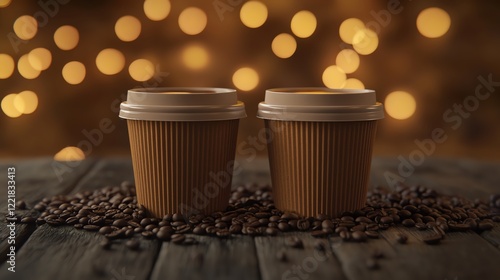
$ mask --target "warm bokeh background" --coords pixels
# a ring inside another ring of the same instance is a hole
[[[376,89],[380,101],[386,104],[386,119],[380,123],[375,155],[407,156],[417,148],[414,140],[429,138],[434,128],[442,128],[448,137],[444,143],[438,144],[434,155],[474,157],[484,159],[500,159],[500,85],[484,101],[474,97],[480,76],[500,82],[500,4],[496,1],[438,1],[432,0],[408,1],[301,1],[297,0],[257,1],[220,0],[202,1],[159,0],[97,1],[57,0],[23,1],[0,0],[0,97],[2,104],[0,115],[0,156],[4,158],[54,155],[66,147],[79,145],[86,137],[81,131],[98,129],[102,118],[108,118],[115,128],[111,133],[103,134],[102,143],[93,146],[88,156],[129,154],[126,123],[117,117],[116,106],[129,88],[149,86],[198,86],[235,87],[240,89],[240,99],[246,103],[249,117],[241,122],[239,143],[258,134],[263,123],[255,117],[258,102],[263,100],[265,88],[293,86],[363,87]],[[465,102],[464,115],[449,110]],[[74,150],[65,155],[74,160],[78,154]],[[484,86],[479,93],[487,94]]]

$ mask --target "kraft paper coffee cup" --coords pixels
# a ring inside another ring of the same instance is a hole
[[[214,88],[147,88],[129,90],[126,101],[121,103],[119,116],[127,121],[138,203],[144,205],[151,215],[158,217],[171,213],[182,213],[186,216],[198,213],[210,213],[224,210],[228,205],[230,193],[239,119],[246,117],[244,104],[237,100],[236,91],[232,89]]]
[[[301,215],[310,216],[325,214],[335,217],[346,211],[351,211],[363,207],[365,203],[370,171],[373,144],[378,120],[384,118],[383,105],[377,102],[374,90],[358,90],[315,88],[282,88],[266,90],[265,101],[259,104],[258,117],[264,119],[268,137],[268,149],[274,198],[276,207],[282,210],[296,212]]]

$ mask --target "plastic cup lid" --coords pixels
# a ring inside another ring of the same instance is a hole
[[[128,90],[127,100],[121,103],[120,108],[119,116],[124,119],[137,120],[162,121],[211,121],[237,119],[246,117],[245,107],[243,102],[237,100],[237,95],[236,90],[223,88],[180,87],[173,88],[145,88]]]
[[[267,90],[265,96],[265,101],[259,103],[257,117],[264,119],[291,121],[313,121],[324,122],[347,121],[357,121],[376,120],[384,118],[383,104],[376,102],[375,91],[371,90],[316,88],[280,88]]]

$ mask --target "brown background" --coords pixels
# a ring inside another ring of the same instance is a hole
[[[126,68],[116,75],[106,76],[99,72],[95,64],[95,57],[100,50],[111,47],[122,51],[126,58],[126,67],[135,59],[145,57],[160,65],[161,71],[170,73],[159,85],[164,86],[201,86],[234,87],[231,78],[235,70],[243,66],[253,67],[260,74],[260,83],[255,90],[240,93],[240,99],[246,103],[248,118],[241,121],[239,143],[257,135],[264,123],[255,117],[258,102],[263,100],[265,88],[292,86],[323,86],[321,75],[326,67],[335,63],[335,57],[342,47],[338,32],[341,21],[351,17],[358,17],[366,23],[374,20],[373,13],[385,9],[388,1],[262,1],[268,6],[269,16],[262,28],[254,29],[246,28],[239,19],[240,4],[233,11],[224,13],[224,20],[220,21],[210,1],[171,1],[172,7],[167,19],[157,22],[149,20],[144,14],[141,1],[74,1],[61,6],[57,15],[49,19],[48,24],[38,30],[36,37],[21,46],[16,54],[7,39],[14,20],[24,14],[32,15],[41,8],[33,1],[13,1],[8,8],[0,8],[0,53],[10,54],[15,60],[36,47],[44,47],[51,50],[53,58],[51,67],[34,80],[26,80],[16,70],[10,78],[0,81],[0,99],[9,93],[32,89],[38,94],[39,105],[35,113],[12,119],[0,112],[0,154],[2,158],[53,155],[66,146],[75,146],[85,138],[81,131],[96,129],[103,118],[109,118],[116,127],[111,133],[105,135],[101,144],[93,148],[91,156],[118,154],[126,155],[130,154],[126,125],[111,108],[114,101],[121,98],[126,90],[143,84],[131,79]],[[497,1],[400,1],[404,11],[391,17],[390,23],[379,32],[380,45],[372,55],[362,56],[359,70],[348,76],[360,79],[366,87],[377,90],[379,100],[383,101],[387,94],[395,90],[405,90],[413,94],[417,102],[417,111],[408,120],[395,120],[388,116],[380,124],[374,154],[388,156],[407,155],[416,148],[414,139],[430,138],[433,128],[444,128],[449,140],[438,146],[434,155],[474,157],[484,159],[498,159],[500,155],[500,133],[498,121],[500,117],[500,86],[456,131],[442,119],[443,112],[473,93],[478,83],[477,77],[492,75],[493,80],[500,81],[500,22],[498,18],[500,7]],[[312,11],[318,19],[318,27],[310,38],[297,40],[297,52],[290,59],[279,59],[272,53],[270,45],[277,33],[290,32],[290,20],[295,13],[304,9]],[[421,10],[434,6],[441,7],[450,14],[452,23],[449,32],[437,40],[421,36],[415,26],[416,17]],[[208,17],[208,27],[199,35],[189,36],[181,32],[177,23],[178,14],[189,5],[204,8]],[[210,52],[210,63],[205,69],[197,71],[187,69],[182,63],[180,56],[182,49],[190,43],[200,43]],[[142,32],[138,39],[128,43],[120,41],[114,33],[114,24],[122,15],[133,15],[142,22]],[[52,39],[55,29],[65,24],[76,26],[80,34],[80,44],[72,51],[59,50]],[[72,60],[82,61],[88,70],[85,79],[80,85],[68,85],[61,76],[62,66]],[[265,150],[257,149],[261,155]]]

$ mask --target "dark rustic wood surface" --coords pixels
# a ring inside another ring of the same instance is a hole
[[[439,246],[423,245],[421,240],[425,232],[399,227],[382,232],[382,238],[363,243],[346,243],[335,237],[321,240],[327,245],[325,252],[319,253],[313,248],[317,240],[306,233],[289,233],[271,237],[258,237],[238,236],[228,239],[221,239],[205,236],[193,236],[199,241],[197,245],[185,246],[153,240],[141,240],[141,251],[131,251],[120,243],[114,243],[109,251],[100,248],[99,242],[103,237],[97,234],[68,227],[32,226],[18,224],[16,230],[16,273],[7,271],[6,256],[8,248],[6,221],[2,218],[0,222],[0,279],[113,279],[117,280],[160,279],[393,279],[482,279],[500,279],[500,226],[496,225],[493,230],[478,234],[474,232],[449,233]],[[43,197],[95,189],[133,179],[130,158],[91,159],[83,161],[64,174],[62,181],[53,171],[53,160],[46,158],[36,159],[0,162],[0,172],[6,172],[8,166],[16,165],[16,199],[26,201],[30,208]],[[480,162],[471,160],[441,159],[428,159],[405,180],[409,184],[421,184],[447,194],[459,194],[471,199],[487,199],[491,193],[500,193],[500,162]],[[242,162],[245,171],[235,177],[234,184],[253,182],[263,184],[270,182],[267,160],[257,159],[250,163]],[[391,158],[374,158],[372,170],[372,185],[387,185],[385,175],[388,171],[397,174],[398,160]],[[379,260],[380,270],[367,269],[366,261],[374,251],[382,251],[385,257]],[[304,249],[297,249],[284,246],[285,239],[293,235],[298,236],[304,241]],[[404,233],[409,237],[408,244],[401,245],[394,240],[397,233]],[[7,210],[6,194],[0,196],[0,214],[4,216]],[[287,262],[278,262],[277,255],[281,250],[286,256]],[[30,215],[32,210],[24,210],[15,214]],[[0,176],[0,184],[6,186],[6,176]]]

